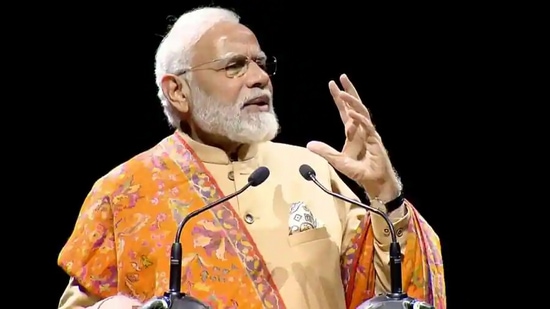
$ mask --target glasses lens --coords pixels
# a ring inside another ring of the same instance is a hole
[[[247,71],[250,59],[245,56],[235,56],[228,61],[225,67],[225,70],[228,77],[238,77],[243,75]],[[277,67],[277,61],[275,57],[269,57],[261,61],[256,62],[258,66],[264,70],[269,76],[275,75]]]
[[[235,77],[240,76],[246,72],[248,64],[248,60],[246,56],[235,56],[230,59],[225,67],[225,71],[226,71],[228,77]]]
[[[264,71],[270,76],[274,76],[276,74],[277,66],[277,59],[274,57],[269,57],[266,59]]]

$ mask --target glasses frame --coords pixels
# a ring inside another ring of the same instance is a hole
[[[236,54],[228,57],[218,58],[187,68],[179,70],[172,74],[178,76],[183,75],[193,71],[204,70],[212,70],[218,72],[223,70],[228,78],[236,78],[244,75],[248,71],[251,60],[252,61],[256,62],[260,59],[265,59],[267,64],[268,61],[272,61],[272,66],[274,66],[272,74],[268,72],[261,67],[270,77],[275,76],[277,71],[277,58],[274,56],[265,56],[254,59],[248,56],[240,54]],[[245,69],[242,70],[242,72],[236,75],[232,76],[228,73],[228,67],[232,64],[231,60],[240,56],[246,59],[245,65]],[[201,68],[202,66],[223,61],[228,61],[223,67],[219,68],[211,68],[213,67]]]

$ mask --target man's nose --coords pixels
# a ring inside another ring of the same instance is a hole
[[[251,61],[249,64],[249,66],[247,74],[247,87],[250,88],[259,88],[263,89],[264,88],[269,84],[270,78],[268,74],[255,62]]]

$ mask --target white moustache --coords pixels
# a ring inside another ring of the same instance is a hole
[[[273,96],[270,90],[258,90],[254,91],[246,96],[244,99],[239,100],[239,107],[243,108],[245,104],[249,102],[254,100],[266,98],[268,102],[266,102],[271,108],[273,104]]]

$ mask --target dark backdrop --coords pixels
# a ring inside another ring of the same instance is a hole
[[[275,89],[275,105],[283,129],[276,141],[304,146],[310,139],[322,140],[339,149],[344,141],[343,128],[327,87],[327,82],[343,73],[348,74],[368,107],[403,182],[407,198],[412,201],[441,237],[450,309],[466,303],[458,297],[460,273],[456,242],[451,241],[455,217],[448,214],[462,203],[452,197],[460,188],[455,175],[463,174],[453,158],[462,152],[456,144],[461,128],[457,125],[456,114],[468,108],[465,89],[477,86],[465,79],[473,50],[471,38],[466,38],[467,23],[455,7],[393,7],[379,8],[365,3],[342,1],[325,5],[296,7],[257,1],[227,1],[214,3],[235,9],[242,17],[243,22],[256,32],[264,50],[278,58],[278,72],[273,81]],[[70,234],[82,202],[95,180],[120,163],[149,148],[171,132],[165,120],[156,93],[153,70],[155,50],[173,17],[198,5],[207,5],[211,2],[186,1],[179,3],[134,4],[130,7],[89,6],[64,8],[70,12],[48,22],[54,26],[72,31],[53,33],[48,44],[58,44],[64,48],[49,50],[51,72],[60,76],[56,88],[65,90],[57,95],[53,105],[58,115],[49,124],[55,129],[53,147],[58,147],[55,175],[66,175],[66,184],[55,192],[63,196],[57,200],[55,229],[47,229],[53,240],[46,254],[52,290],[48,291],[47,306],[54,306],[66,285],[68,277],[56,266],[57,254]],[[350,184],[360,194],[357,186]]]

